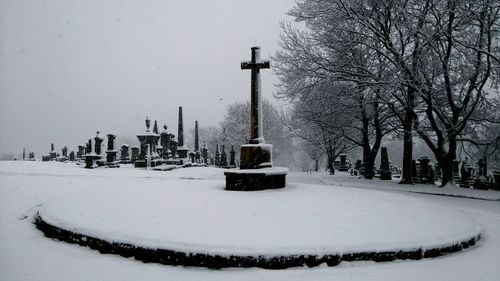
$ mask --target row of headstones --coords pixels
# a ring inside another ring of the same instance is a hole
[[[68,155],[68,148],[65,144],[61,149],[61,154],[60,154],[56,152],[54,147],[55,147],[53,143],[51,143],[51,150],[48,154],[42,155],[42,161],[58,161],[62,162],[69,161],[75,161],[75,152],[72,150]],[[27,160],[35,160],[35,156],[34,153],[30,153],[29,159]]]
[[[463,162],[460,169],[460,161],[456,160],[453,163],[453,172],[454,182],[461,187],[479,189],[498,189],[498,175],[494,178],[487,175],[487,164],[486,159],[480,159],[477,163],[478,170],[476,174],[476,167]],[[442,179],[442,170],[437,162],[433,165],[428,157],[422,157],[417,160],[412,160],[412,179],[414,183],[432,184]],[[391,165],[388,156],[386,147],[381,147],[381,162],[379,174],[381,180],[391,180],[394,172],[400,172],[400,170]],[[353,169],[363,175],[365,168],[361,160],[357,160]]]

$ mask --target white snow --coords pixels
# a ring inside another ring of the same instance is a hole
[[[223,186],[206,184],[224,182],[223,169],[207,168],[188,168],[165,172],[137,169],[123,164],[120,169],[99,169],[87,170],[66,163],[17,161],[13,162],[0,162],[0,280],[226,280],[498,280],[500,275],[500,202],[416,194],[396,189],[397,183],[391,182],[358,180],[338,174],[334,176],[290,172],[287,179],[291,186],[279,191],[265,191],[256,193],[265,205],[270,196],[281,192],[305,196],[298,206],[303,208],[314,192],[336,195],[336,190],[352,189],[353,199],[376,196],[395,209],[407,209],[399,217],[412,213],[411,207],[434,205],[437,209],[464,217],[472,217],[483,229],[482,238],[476,246],[454,254],[432,259],[378,263],[369,262],[343,263],[336,267],[302,268],[275,271],[256,269],[209,270],[148,264],[112,255],[102,255],[90,249],[47,239],[29,221],[29,217],[43,205],[47,207],[69,199],[85,208],[76,198],[89,198],[93,192],[98,200],[98,191],[115,190],[114,201],[118,204],[127,200],[126,190],[139,189],[145,193],[151,188],[152,193],[165,189],[180,190],[182,186],[168,185],[172,182],[184,183],[186,188],[182,194],[206,195],[197,202],[202,210],[206,210],[205,204],[213,202],[208,191],[223,194],[222,199],[232,193],[240,197],[248,193],[222,191]],[[236,204],[225,202],[216,208],[227,211],[222,216],[227,216]],[[158,198],[153,201],[176,205],[173,198]],[[334,201],[327,207],[336,209],[336,204],[348,204],[328,196]],[[324,186],[309,185],[307,191],[300,188],[298,183],[319,184]],[[130,210],[138,209],[140,202],[131,202]],[[309,215],[321,216],[323,210],[310,211]],[[334,184],[336,179],[344,188],[329,186],[324,183]],[[290,210],[297,202],[293,201],[283,205]],[[376,214],[380,211],[374,207],[366,215]],[[295,234],[291,231],[280,234],[282,238]],[[368,188],[381,190],[385,192],[368,192]],[[203,223],[191,227],[200,230]],[[387,209],[380,214],[391,213]],[[398,217],[397,212],[393,212],[394,218]],[[135,182],[142,185],[134,187]],[[105,218],[98,216],[97,220]]]

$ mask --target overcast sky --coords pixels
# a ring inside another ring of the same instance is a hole
[[[250,98],[250,72],[240,70],[240,61],[250,59],[250,46],[262,46],[261,58],[269,58],[279,47],[280,22],[288,18],[285,14],[293,5],[293,0],[199,0],[97,1],[54,0],[48,1],[0,0],[0,152],[20,152],[25,147],[36,152],[38,156],[49,151],[51,141],[55,143],[57,151],[64,143],[72,149],[94,136],[96,130],[106,133],[113,132],[119,135],[136,135],[145,129],[144,120],[146,115],[162,124],[166,122],[171,132],[177,133],[177,106],[183,106],[185,133],[194,126],[194,120],[199,120],[200,126],[213,125],[222,120],[227,105]],[[279,82],[271,71],[261,71],[263,96],[270,99],[275,91],[273,84]]]

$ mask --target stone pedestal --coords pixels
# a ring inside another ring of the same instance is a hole
[[[224,173],[226,180],[226,190],[239,191],[256,191],[270,189],[275,189],[284,188],[286,184],[286,175],[289,169],[285,168],[280,168],[275,168],[249,169],[229,170]]]
[[[240,169],[252,169],[265,168],[272,167],[272,144],[246,144],[241,146],[240,155]]]

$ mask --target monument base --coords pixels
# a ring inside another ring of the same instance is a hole
[[[240,169],[252,169],[267,168],[272,167],[272,150],[273,146],[270,144],[260,143],[262,144],[245,144],[241,146],[240,155]]]
[[[276,168],[247,169],[232,170],[224,172],[226,179],[226,190],[237,191],[256,191],[270,189],[284,188],[286,184],[286,175],[288,171],[287,168],[275,167]]]

